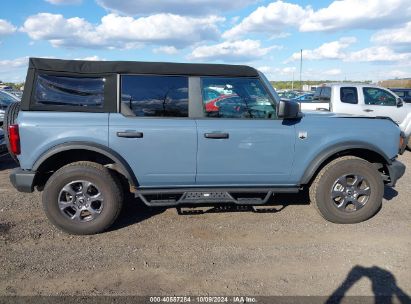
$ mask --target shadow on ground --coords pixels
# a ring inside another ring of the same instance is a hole
[[[396,197],[398,194],[398,193],[395,189],[391,187],[385,186],[384,193],[384,199],[385,199],[389,201]]]
[[[246,205],[223,204],[219,205],[202,204],[188,205],[184,205],[177,207],[167,207],[170,208],[176,208],[178,215],[196,215],[208,213],[248,212],[261,213],[276,213],[280,212],[290,205],[306,205],[310,203],[308,193],[305,191],[295,194],[280,194],[276,195],[266,204],[258,206]],[[163,213],[168,208],[164,207],[147,207],[140,199],[134,198],[132,194],[128,193],[125,199],[122,211],[114,225],[109,230],[111,231],[121,229],[145,220],[153,216]]]
[[[411,303],[411,298],[398,286],[394,275],[389,271],[377,266],[367,267],[357,265],[351,269],[346,278],[338,288],[333,293],[326,302],[326,304],[334,304],[346,302],[344,298],[349,289],[361,279],[364,277],[368,278],[371,282],[374,296],[374,303],[380,304],[399,303]]]
[[[0,155],[0,171],[5,170],[16,168],[18,166],[12,158],[7,154],[2,154],[4,155]]]

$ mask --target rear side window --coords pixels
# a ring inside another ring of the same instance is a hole
[[[357,89],[354,87],[341,87],[340,90],[340,96],[341,102],[351,104],[358,104],[358,96]]]
[[[330,102],[331,96],[331,87],[321,87],[317,88],[315,93],[314,95],[313,102],[323,102],[325,103]]]
[[[394,94],[395,92],[397,96],[401,97],[401,98],[406,96],[406,91],[399,91],[393,90]]]
[[[105,80],[104,78],[82,77],[77,77],[59,76],[42,74],[37,76],[35,91],[34,101],[36,105],[46,105],[80,107],[102,108],[104,103],[104,90]]]
[[[127,115],[131,115],[141,117],[188,117],[188,77],[182,76],[152,76],[130,75],[125,75],[121,77],[121,94],[122,108],[127,108]],[[122,110],[123,114],[126,112]]]

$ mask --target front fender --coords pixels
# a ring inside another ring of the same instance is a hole
[[[410,138],[411,136],[411,110],[407,115],[403,122],[399,125],[400,128],[404,133],[407,138]],[[409,107],[410,109],[411,107],[411,106]]]
[[[390,158],[381,150],[377,147],[369,143],[357,141],[347,142],[335,144],[330,146],[323,150],[313,158],[304,172],[300,180],[300,184],[306,184],[309,182],[320,167],[327,159],[336,154],[340,153],[344,151],[355,149],[360,149],[375,152],[383,158],[387,164],[391,164],[392,162]]]

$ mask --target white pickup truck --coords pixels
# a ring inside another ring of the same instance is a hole
[[[367,84],[345,83],[329,83],[318,87],[314,95],[313,100],[300,101],[302,111],[331,111],[337,113],[357,115],[370,116],[372,117],[381,116],[389,117],[398,124],[408,140],[408,148],[411,149],[411,104],[404,103],[402,99],[389,90],[378,86]]]

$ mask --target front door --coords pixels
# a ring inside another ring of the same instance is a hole
[[[380,88],[370,87],[363,87],[362,91],[363,95],[364,104],[362,106],[364,115],[375,117],[376,116],[382,116],[389,117],[395,121],[396,123],[401,124],[407,115],[407,111],[402,107],[397,107],[397,98],[392,94],[386,90]]]
[[[197,172],[196,183],[201,186],[212,185],[228,186],[245,185],[255,186],[280,185],[288,185],[294,157],[295,131],[294,124],[277,119],[274,102],[258,78],[247,78],[203,77],[200,82],[203,95],[204,118],[197,120],[198,140]],[[219,93],[217,97],[210,97],[209,90]]]

